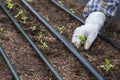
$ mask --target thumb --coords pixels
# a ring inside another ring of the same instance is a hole
[[[85,49],[88,50],[92,44],[95,39],[96,39],[97,35],[97,33],[92,34],[88,35],[87,40],[84,46]]]

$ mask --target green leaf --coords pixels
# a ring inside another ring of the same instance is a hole
[[[101,69],[102,68],[106,67],[104,65],[100,65]]]
[[[110,64],[110,60],[109,59],[105,59],[105,62],[108,66]]]

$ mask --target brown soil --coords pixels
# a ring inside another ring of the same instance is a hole
[[[14,8],[10,11],[13,16],[15,16],[21,8],[28,17],[28,19],[24,25],[23,21],[18,16],[17,21],[21,24],[23,28],[30,37],[41,50],[43,53],[48,59],[60,74],[63,78],[63,80],[96,80],[95,78],[76,58],[62,43],[62,42],[55,37],[35,16],[19,1],[21,0],[13,0]],[[29,44],[23,36],[16,28],[5,14],[0,9],[0,25],[3,29],[4,30],[0,32],[0,42],[2,45],[6,53],[18,74],[21,80],[56,80],[54,76],[32,47]],[[98,72],[104,76],[106,80],[119,80],[120,76],[120,57],[119,50],[114,47],[102,39],[98,36],[97,38],[91,47],[89,51],[85,51],[82,47],[78,49],[80,53],[84,55],[86,59],[87,58],[91,64]],[[34,1],[30,4],[45,18],[46,15],[48,15],[50,20],[49,22],[57,31],[59,26],[65,26],[65,30],[62,35],[71,43],[71,39],[72,35],[73,32],[76,27],[81,25],[81,23],[76,20],[68,14],[61,10],[48,0],[32,0]],[[117,42],[120,43],[120,33],[115,30],[118,30],[113,27],[116,27],[118,21],[112,20],[107,23],[106,23],[102,31],[106,34],[111,38]],[[79,4],[74,1],[76,0],[64,0],[63,5],[69,9],[73,8],[72,9],[76,12],[75,14],[81,17],[82,17],[82,11],[85,4]],[[13,80],[13,77],[2,57],[1,55],[0,57],[0,80]],[[105,58],[108,58],[114,66],[115,67],[111,68],[107,73],[103,68],[100,68],[100,65],[104,64],[104,62]],[[39,36],[38,33],[41,32],[44,34],[43,41],[47,44],[49,48],[42,48],[39,40]],[[38,28],[34,31],[32,31],[30,27],[35,25]],[[2,0],[3,4],[6,0]]]

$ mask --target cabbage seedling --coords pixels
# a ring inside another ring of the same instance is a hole
[[[27,2],[31,3],[33,1],[31,0],[27,0]]]
[[[14,7],[14,3],[13,5],[12,0],[6,0],[5,3],[6,4],[8,9],[12,9]]]
[[[72,9],[69,10],[74,14],[77,13]]]
[[[48,15],[45,16],[46,21],[48,21],[49,23],[50,20]]]
[[[105,69],[107,73],[112,67],[113,67],[115,66],[111,64],[109,59],[105,59],[105,64],[104,65],[100,65],[100,67],[104,69],[104,71]]]
[[[15,19],[16,18],[21,15],[23,14],[23,10],[21,10],[15,15]]]
[[[58,29],[60,33],[61,35],[65,29],[65,27],[63,26],[59,27]]]
[[[58,3],[63,6],[63,4],[62,0],[58,0]]]
[[[43,37],[45,35],[41,32],[37,33],[39,34],[39,39],[40,41]]]
[[[48,48],[48,46],[45,41],[44,43],[42,39],[40,41],[41,45],[42,43],[42,48]]]
[[[0,26],[0,32],[4,31],[3,30],[2,26],[1,28]]]
[[[21,15],[21,19],[23,20],[23,23],[26,23],[26,20],[29,18],[24,14],[23,10],[20,10],[16,16],[15,14],[15,18],[16,18]]]
[[[29,18],[25,15],[22,15],[21,19],[23,20],[23,23],[26,23],[26,20]]]
[[[36,26],[31,26],[32,31],[36,30]]]
[[[39,33],[39,37],[40,43],[41,43],[43,48],[48,48],[47,43],[46,45],[46,41],[45,43],[42,38],[43,38],[44,34],[41,32]]]

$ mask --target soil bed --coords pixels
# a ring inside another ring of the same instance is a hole
[[[51,32],[32,14],[31,13],[20,1],[21,0],[12,0],[14,5],[14,8],[10,11],[13,16],[15,16],[21,8],[28,17],[28,18],[25,24],[23,22],[19,16],[16,20],[21,24],[23,28],[30,37],[41,50],[48,59],[60,74],[63,78],[63,80],[96,80],[94,76],[78,61],[75,57]],[[14,66],[21,80],[57,80],[48,68],[29,44],[21,34],[15,27],[5,14],[0,9],[0,25],[3,29],[4,30],[0,32],[0,42],[2,45],[5,51],[11,62]],[[84,55],[89,61],[94,68],[102,75],[104,76],[106,80],[119,80],[120,76],[120,57],[119,55],[120,51],[102,39],[98,36],[97,38],[91,47],[90,50],[86,51],[81,47],[78,49],[80,53]],[[32,0],[34,1],[30,4],[44,17],[49,16],[50,21],[49,22],[57,31],[59,27],[64,26],[65,26],[65,30],[62,35],[71,43],[71,40],[73,32],[75,28],[81,25],[81,23],[76,20],[68,14],[63,11],[59,8],[54,5],[53,3],[48,0]],[[117,32],[115,26],[116,28],[118,21],[120,24],[120,20],[115,21],[113,17],[109,23],[106,23],[104,27],[103,27],[101,31],[108,35],[111,38],[117,42],[120,43],[120,34],[118,30]],[[13,80],[13,77],[10,71],[1,55],[0,56],[0,80]],[[85,4],[85,3],[81,5],[81,4],[76,3],[75,0],[64,0],[63,2],[64,6],[75,11],[75,14],[81,17],[82,17],[82,11]],[[106,58],[108,58],[114,66],[115,67],[111,68],[109,72],[107,72],[102,68],[100,68],[100,65],[104,64],[105,57]],[[47,44],[48,48],[43,48],[40,42],[39,38],[39,34],[41,31],[44,35],[42,39]],[[31,28],[31,26],[36,26],[36,30],[34,32]],[[4,3],[6,1],[4,0],[0,0]]]

